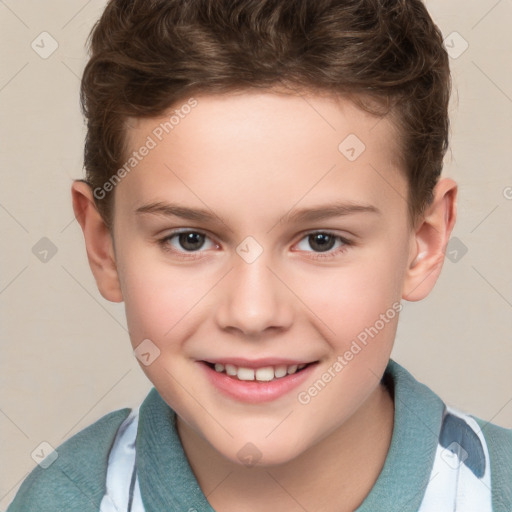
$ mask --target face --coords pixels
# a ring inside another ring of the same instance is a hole
[[[235,95],[197,96],[194,108],[180,109],[179,121],[166,133],[161,124],[169,120],[170,114],[158,119],[132,120],[127,139],[133,151],[151,147],[115,189],[114,238],[116,260],[132,345],[147,354],[140,365],[166,402],[178,413],[180,429],[194,431],[227,459],[241,464],[246,454],[259,458],[261,464],[277,464],[290,461],[348,422],[377,388],[389,358],[397,326],[399,303],[412,241],[407,214],[407,183],[397,161],[396,133],[390,121],[376,119],[344,99],[263,92]]]

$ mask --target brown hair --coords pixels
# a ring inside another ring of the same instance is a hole
[[[448,58],[440,31],[432,20],[421,0],[110,0],[102,16],[90,33],[90,58],[84,70],[81,85],[81,106],[88,125],[83,159],[87,181],[94,190],[101,189],[126,161],[126,122],[129,117],[150,117],[162,115],[173,105],[194,94],[234,92],[257,88],[268,89],[286,87],[350,97],[362,108],[376,115],[391,114],[400,135],[401,159],[409,184],[409,214],[413,222],[432,200],[432,191],[441,173],[444,155],[448,147],[448,106],[451,84]],[[113,195],[102,193],[102,197],[95,196],[96,205],[107,225],[111,228]],[[379,113],[376,104],[384,107]]]

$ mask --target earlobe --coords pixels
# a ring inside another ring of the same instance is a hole
[[[456,205],[457,185],[452,179],[444,178],[438,182],[434,190],[434,198],[431,204],[427,209],[415,232],[411,247],[411,252],[402,292],[402,296],[405,300],[412,301],[421,300],[427,296],[433,288],[440,274],[443,264],[446,247],[456,220]]]
[[[75,216],[83,231],[89,264],[101,295],[106,299],[112,302],[122,302],[123,299],[119,279],[115,258],[113,242],[110,231],[96,208],[91,188],[88,184],[79,180],[75,180],[71,188],[73,208]]]

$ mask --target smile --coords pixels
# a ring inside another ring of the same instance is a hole
[[[271,359],[252,361],[244,359],[231,358],[212,361],[202,360],[197,362],[214,389],[221,392],[221,394],[237,401],[255,404],[272,401],[289,394],[292,390],[304,385],[305,381],[311,376],[320,361],[308,362],[297,360],[282,360]]]
[[[256,368],[251,368],[240,366],[236,366],[233,364],[211,363],[205,362],[218,373],[224,373],[229,376],[242,381],[253,381],[268,382],[291,375],[305,368],[307,365],[306,363],[300,364],[267,366]]]

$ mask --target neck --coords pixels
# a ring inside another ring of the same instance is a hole
[[[232,462],[221,455],[203,438],[178,418],[178,430],[187,458],[203,492],[216,512],[252,512],[274,510],[298,511],[313,510],[318,512],[353,511],[361,504],[375,483],[383,467],[392,438],[394,410],[393,400],[384,385],[379,385],[346,423],[291,461],[275,466],[248,468]]]

